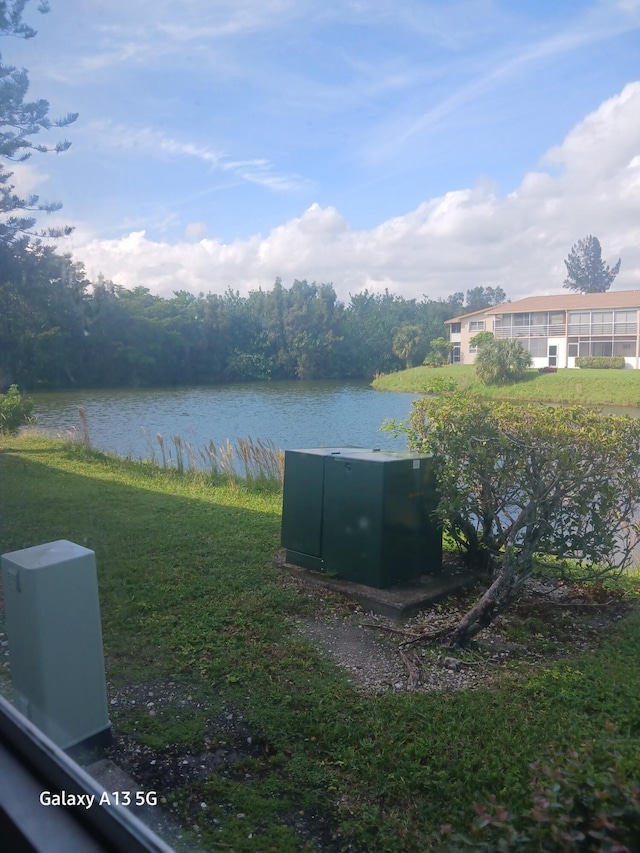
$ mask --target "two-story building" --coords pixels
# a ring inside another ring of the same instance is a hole
[[[627,367],[638,369],[640,365],[640,290],[530,297],[465,314],[446,321],[453,346],[451,360],[455,363],[471,364],[475,362],[477,348],[472,347],[470,342],[480,331],[491,331],[496,338],[516,338],[532,356],[532,364],[536,367],[574,367],[577,356],[623,356]]]

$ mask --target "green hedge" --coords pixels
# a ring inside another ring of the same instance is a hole
[[[624,357],[590,356],[592,357],[577,357],[575,363],[577,368],[606,369],[621,369],[625,367],[625,361]]]

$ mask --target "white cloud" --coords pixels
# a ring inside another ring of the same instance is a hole
[[[190,241],[197,241],[204,237],[208,229],[206,223],[202,222],[191,222],[186,225],[184,231],[186,239]]]
[[[203,145],[177,140],[151,128],[131,128],[105,120],[92,122],[87,131],[94,138],[95,143],[121,150],[129,150],[145,156],[176,158],[186,158],[199,160],[213,169],[230,174],[243,181],[265,187],[275,191],[293,191],[309,187],[310,181],[298,175],[279,174],[269,159],[257,158],[246,160],[234,160],[224,153]]]
[[[139,230],[119,240],[90,240],[77,245],[76,256],[85,262],[92,276],[99,272],[128,288],[141,284],[166,297],[177,289],[222,292],[229,286],[244,293],[256,287],[270,287],[278,275],[286,285],[296,278],[333,282],[341,299],[365,287],[376,290],[390,289],[407,297],[440,297],[479,285],[502,286],[512,299],[535,293],[560,292],[564,276],[564,260],[574,242],[589,233],[600,238],[604,256],[611,262],[622,256],[622,269],[614,288],[640,287],[640,82],[630,84],[578,124],[542,161],[542,167],[527,174],[516,191],[502,197],[489,182],[425,201],[414,210],[367,230],[354,231],[336,208],[313,205],[300,216],[273,228],[266,236],[256,235],[226,245],[214,239],[172,244],[151,241]],[[544,171],[545,163],[554,166],[551,174]]]

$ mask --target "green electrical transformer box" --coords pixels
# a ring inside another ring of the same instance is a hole
[[[287,561],[307,568],[319,571],[323,570],[322,557],[322,530],[325,462],[326,458],[354,452],[366,452],[366,449],[350,447],[334,447],[286,451],[283,496],[282,531],[281,542],[287,552],[286,557]]]
[[[323,448],[286,452],[282,526],[282,542],[289,562],[373,587],[383,588],[439,571],[442,565],[442,533],[434,515],[438,502],[433,473],[433,460],[429,455],[350,448]]]

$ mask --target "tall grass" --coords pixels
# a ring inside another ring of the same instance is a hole
[[[222,444],[217,444],[212,438],[201,448],[176,433],[167,439],[159,432],[152,439],[143,427],[147,450],[147,462],[162,469],[205,476],[215,482],[224,482],[233,487],[243,483],[249,486],[256,485],[261,487],[278,489],[282,487],[284,475],[284,452],[270,440],[254,439],[250,436],[236,438],[234,444],[228,439]],[[87,414],[83,407],[78,407],[79,424],[73,428],[65,431],[60,437],[82,446],[88,451],[92,450]]]
[[[147,442],[149,461],[164,469],[203,474],[215,481],[223,480],[232,485],[238,485],[241,481],[249,485],[257,485],[269,487],[281,487],[284,473],[284,453],[270,440],[254,439],[250,436],[236,438],[233,444],[228,438],[223,444],[218,444],[211,438],[203,447],[197,447],[179,435],[172,435],[168,442],[161,433],[156,433],[155,442]]]
[[[212,439],[201,448],[196,448],[188,441],[177,435],[171,436],[174,453],[167,456],[165,450],[166,442],[160,433],[156,437],[162,452],[162,468],[174,468],[180,471],[204,472],[216,479],[221,477],[232,484],[242,480],[248,484],[273,485],[281,485],[283,480],[284,462],[284,453],[269,440],[237,437],[234,444],[228,438],[224,444],[219,445]]]

